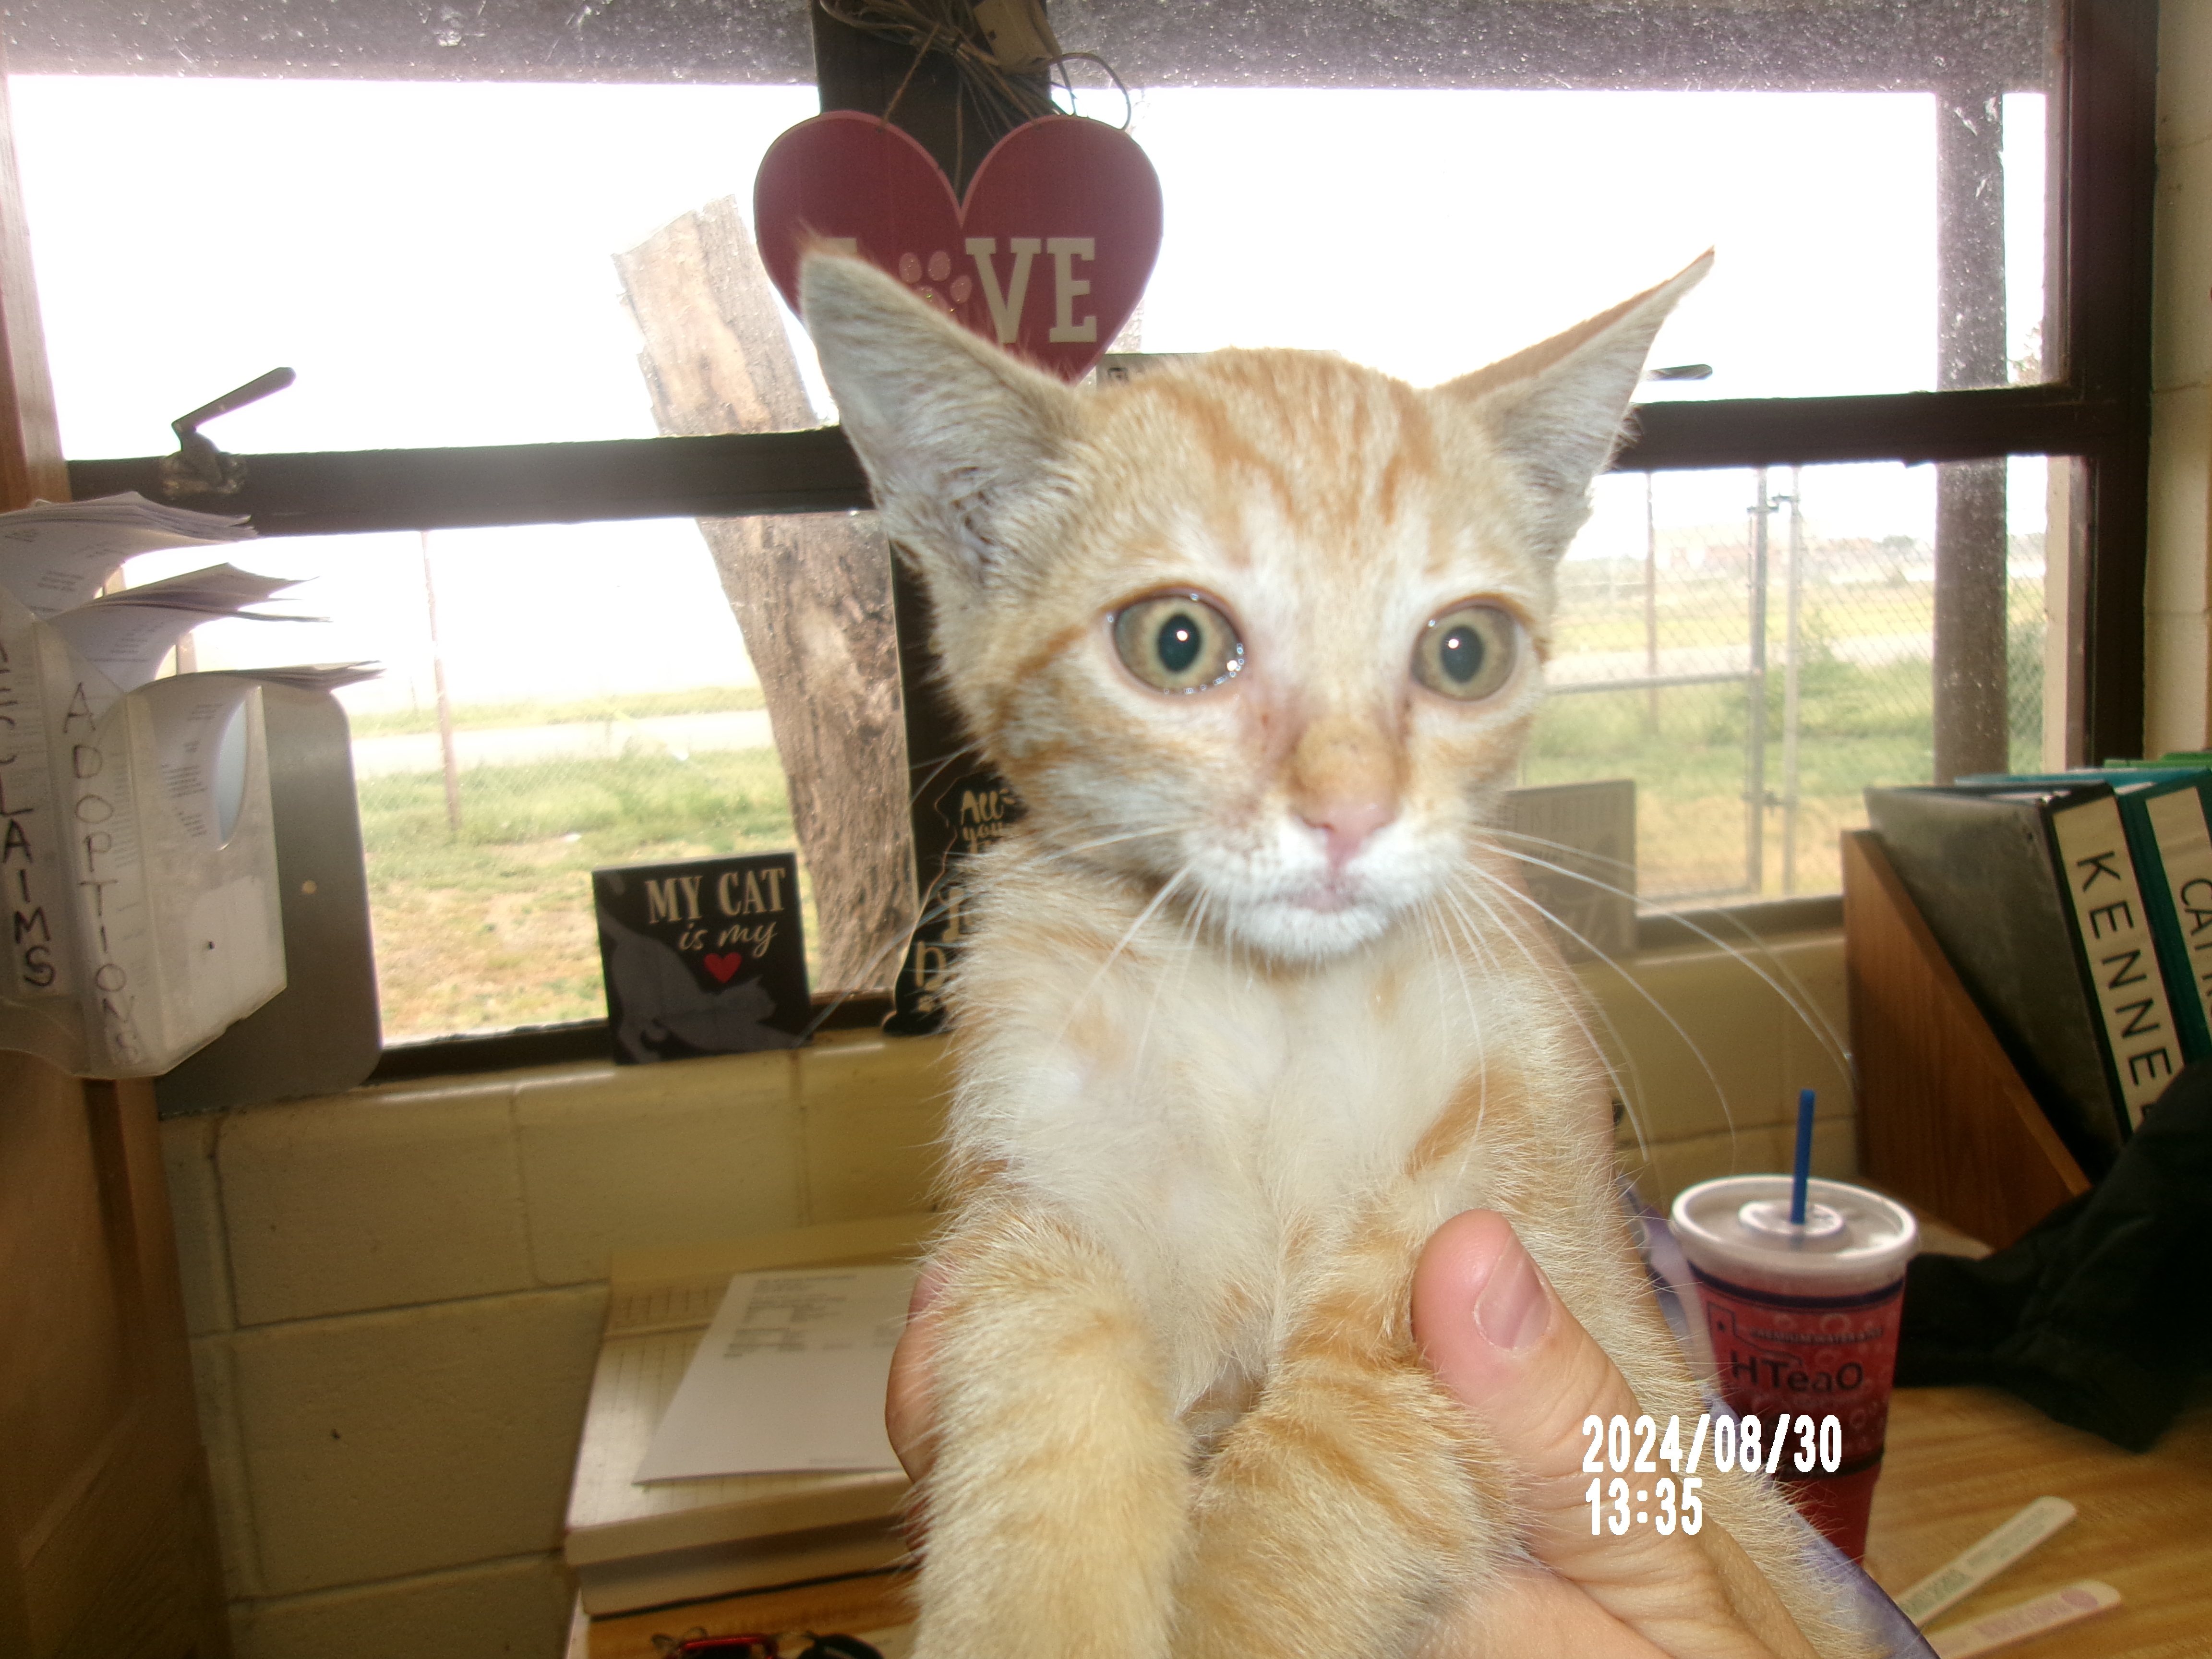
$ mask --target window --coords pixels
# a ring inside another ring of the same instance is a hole
[[[2136,0],[1803,4],[1267,4],[1224,11],[1097,0],[1054,12],[1066,43],[1098,50],[1136,89],[1134,123],[1169,191],[1169,245],[1135,326],[1142,349],[1194,350],[1233,341],[1330,346],[1421,380],[1459,372],[1612,302],[1718,240],[1723,264],[1662,337],[1640,431],[1565,567],[1565,654],[1526,781],[1636,776],[1647,904],[1832,892],[1834,839],[1864,784],[2133,750],[2141,738],[2152,6]],[[246,463],[264,565],[325,571],[313,605],[356,633],[291,656],[382,655],[399,671],[354,694],[373,858],[392,872],[449,846],[448,867],[378,912],[392,1039],[585,1017],[598,994],[579,869],[698,840],[656,839],[655,799],[725,838],[788,836],[748,666],[686,520],[800,513],[819,527],[866,503],[860,477],[835,431],[659,437],[610,258],[719,196],[745,198],[759,148],[814,106],[809,44],[791,9],[610,8],[553,24],[519,3],[437,13],[252,3],[222,18],[181,7],[147,25],[108,0],[29,0],[9,16],[17,126],[76,490],[153,488],[150,461],[93,459],[161,447],[159,422],[280,361],[301,368],[300,386],[211,431]],[[460,960],[425,945],[432,912],[474,932],[479,976],[397,992],[403,963]],[[148,198],[148,133],[236,186],[234,211],[182,185]],[[456,813],[431,765],[440,664],[460,766]],[[1119,118],[1119,94],[1084,93],[1085,112]],[[425,572],[439,599],[440,641],[430,651]]]

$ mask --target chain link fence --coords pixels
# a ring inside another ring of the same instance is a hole
[[[1562,565],[1547,702],[1524,763],[1522,782],[1540,785],[1625,775],[1638,783],[1638,893],[1649,906],[1832,891],[1839,885],[1838,832],[1864,823],[1862,792],[1869,785],[1927,783],[1933,766],[1934,469],[1883,465],[1613,476],[1601,480],[1594,518]],[[2012,464],[2006,545],[2008,600],[2005,673],[2011,766],[2033,770],[2042,757],[2044,621],[2041,462]]]

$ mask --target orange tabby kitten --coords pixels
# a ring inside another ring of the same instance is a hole
[[[1499,1209],[1654,1416],[1696,1419],[1700,1399],[1654,1305],[1614,1201],[1609,1092],[1569,977],[1530,926],[1491,825],[1540,698],[1557,561],[1581,523],[1661,320],[1706,264],[1490,368],[1426,392],[1322,354],[1227,350],[1099,392],[1069,389],[970,335],[866,265],[819,254],[804,270],[805,314],[890,537],[927,580],[947,684],[980,746],[1018,792],[1028,816],[988,859],[980,924],[958,975],[951,1179],[958,1209],[944,1238],[918,1659],[1406,1655],[1458,1650],[1516,1535],[1510,1498],[1472,1420],[1431,1380],[1408,1331],[1408,1279],[1421,1243],[1443,1219],[1472,1206]],[[1822,1631],[1814,1589],[1790,1571],[1776,1498],[1708,1470],[1713,1514],[1767,1570],[1805,1630]]]

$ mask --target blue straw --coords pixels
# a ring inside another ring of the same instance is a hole
[[[1794,1225],[1802,1226],[1805,1221],[1815,1107],[1815,1091],[1804,1087],[1799,1096],[1790,1221]]]

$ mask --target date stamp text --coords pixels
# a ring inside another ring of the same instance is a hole
[[[1594,1476],[1584,1495],[1591,1508],[1591,1534],[1624,1535],[1632,1525],[1650,1525],[1662,1535],[1698,1533],[1705,1519],[1698,1466],[1709,1446],[1713,1466],[1724,1472],[1738,1468],[1767,1475],[1834,1474],[1842,1467],[1843,1428],[1837,1416],[1812,1417],[1782,1413],[1769,1429],[1756,1414],[1736,1419],[1700,1414],[1686,1454],[1680,1418],[1669,1416],[1662,1437],[1652,1417],[1587,1416],[1580,1431],[1590,1440],[1581,1468]],[[1648,1485],[1629,1483],[1631,1475],[1659,1477]]]

